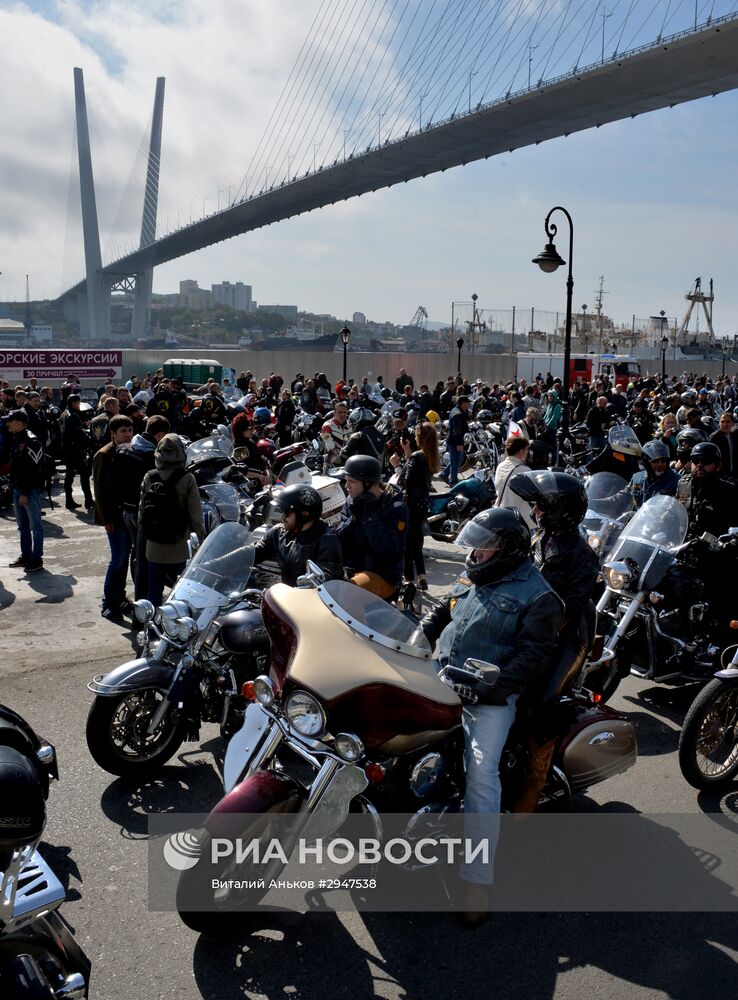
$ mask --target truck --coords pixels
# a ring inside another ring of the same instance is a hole
[[[582,354],[572,353],[570,357],[569,380],[571,385],[578,376],[585,382],[590,382],[597,377],[607,377],[613,385],[618,384],[626,385],[641,374],[640,364],[634,356],[610,354]],[[516,377],[532,383],[539,373],[545,378],[549,371],[554,378],[564,378],[564,353],[530,352],[517,353]]]

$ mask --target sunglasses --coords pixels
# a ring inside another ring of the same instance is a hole
[[[703,467],[713,466],[717,464],[714,460],[706,460],[699,458],[692,458],[691,461],[692,465],[697,465]]]

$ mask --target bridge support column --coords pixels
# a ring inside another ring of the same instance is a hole
[[[140,239],[140,249],[155,242],[158,204],[159,168],[160,164],[165,78],[160,76],[156,82],[143,209]],[[153,283],[153,269],[149,268],[136,275],[134,305],[132,319],[132,332],[134,339],[145,338],[150,334],[151,302]]]
[[[83,231],[86,273],[88,321],[86,325],[89,339],[97,341],[110,340],[110,288],[107,280],[103,277],[93,172],[83,73],[82,68],[74,68],[75,104]]]

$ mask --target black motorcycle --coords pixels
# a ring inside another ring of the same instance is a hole
[[[198,740],[201,722],[218,722],[225,738],[241,725],[245,705],[242,695],[243,683],[263,671],[268,651],[268,639],[259,608],[261,592],[247,587],[253,564],[253,548],[250,530],[237,522],[225,522],[213,530],[190,561],[164,604],[156,610],[149,601],[135,601],[134,612],[142,626],[140,657],[117,667],[108,674],[96,676],[87,686],[96,695],[88,715],[86,734],[89,752],[101,768],[119,776],[138,778],[155,773],[174,755],[184,740]]]
[[[53,746],[40,738],[22,717],[0,704],[0,996],[9,1000],[37,1000],[41,998],[79,1000],[87,997],[91,964],[75,940],[73,931],[58,911],[66,896],[63,886],[37,850],[45,825],[49,780],[58,778],[55,750]]]
[[[716,554],[723,546],[710,535],[685,543],[688,525],[687,511],[674,497],[656,496],[646,502],[625,528],[603,566],[605,590],[597,605],[599,641],[585,668],[583,686],[609,700],[623,677],[629,674],[652,682],[673,685],[707,681],[719,667],[722,648],[717,640],[719,629],[727,623],[718,621],[705,582],[709,575],[703,555]]]

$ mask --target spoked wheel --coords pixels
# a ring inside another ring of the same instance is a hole
[[[99,766],[110,773],[127,778],[145,777],[155,772],[172,757],[184,740],[184,721],[181,716],[175,717],[169,709],[152,735],[147,732],[151,720],[165,696],[163,691],[154,688],[127,692],[116,697],[96,697],[91,706],[87,721],[86,736],[90,753]]]
[[[710,789],[728,782],[738,775],[738,685],[728,684],[719,679],[714,679],[700,692],[687,713],[679,742],[679,763],[683,776],[694,787],[700,789]]]

